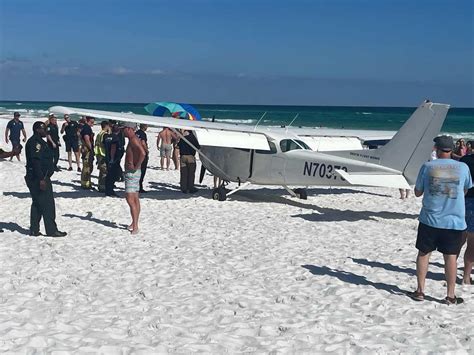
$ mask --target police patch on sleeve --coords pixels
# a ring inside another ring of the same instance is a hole
[[[36,147],[36,151],[37,153],[40,152],[41,148],[41,144],[39,143],[37,143],[35,149]]]

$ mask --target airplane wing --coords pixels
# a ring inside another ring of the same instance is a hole
[[[108,111],[92,110],[88,109],[59,106],[54,106],[49,108],[49,112],[61,115],[67,114],[71,115],[90,116],[97,119],[108,120],[114,120],[126,122],[131,122],[139,124],[146,124],[150,126],[161,127],[170,127],[170,128],[191,130],[195,131],[197,138],[201,145],[247,149],[270,150],[267,137],[264,133],[258,132],[253,132],[252,127],[245,127],[229,124],[201,121],[194,121],[177,119],[170,117],[165,117],[135,114],[133,113],[123,113]]]

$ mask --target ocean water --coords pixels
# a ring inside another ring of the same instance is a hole
[[[291,126],[383,130],[398,130],[416,108],[412,107],[356,107],[334,106],[296,106],[256,105],[193,104],[205,119],[214,117],[217,122],[229,122],[242,124],[255,125],[263,115],[265,115],[259,125],[277,126],[288,125],[295,119]],[[123,112],[131,112],[139,114],[147,114],[144,109],[145,103],[102,103],[68,102],[0,101],[0,114],[7,114],[14,111],[19,111],[34,116],[43,117],[47,115],[49,107],[56,105],[79,107],[101,110]],[[474,138],[474,108],[451,108],[441,132],[452,134],[457,137],[469,137]]]

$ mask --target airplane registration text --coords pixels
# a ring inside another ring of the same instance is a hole
[[[310,176],[314,176],[312,177],[318,176],[321,178],[333,179],[337,179],[339,175],[336,174],[335,171],[340,169],[348,172],[347,167],[335,165],[321,163],[309,162],[305,162],[304,168],[303,175]],[[340,179],[344,180],[341,176]]]

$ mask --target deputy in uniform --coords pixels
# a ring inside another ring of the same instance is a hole
[[[58,230],[55,220],[55,206],[52,186],[50,178],[54,172],[54,153],[44,139],[47,135],[45,122],[38,121],[33,124],[33,135],[28,139],[25,149],[27,163],[26,164],[26,173],[25,180],[31,194],[32,200],[30,219],[30,235],[35,236],[41,235],[39,223],[43,217],[47,236],[56,237],[63,237],[68,234]]]
[[[61,146],[60,141],[59,134],[59,130],[56,117],[51,113],[48,118],[48,123],[46,128],[47,136],[47,140],[48,144],[54,153],[54,167],[55,171],[60,171],[58,165],[60,153],[59,152],[59,147]]]
[[[181,138],[178,143],[180,151],[180,188],[183,193],[196,193],[198,190],[194,186],[196,166],[196,157],[195,159],[196,149],[194,148],[200,149],[200,145],[196,137],[192,131],[184,131],[183,135],[185,139]]]

